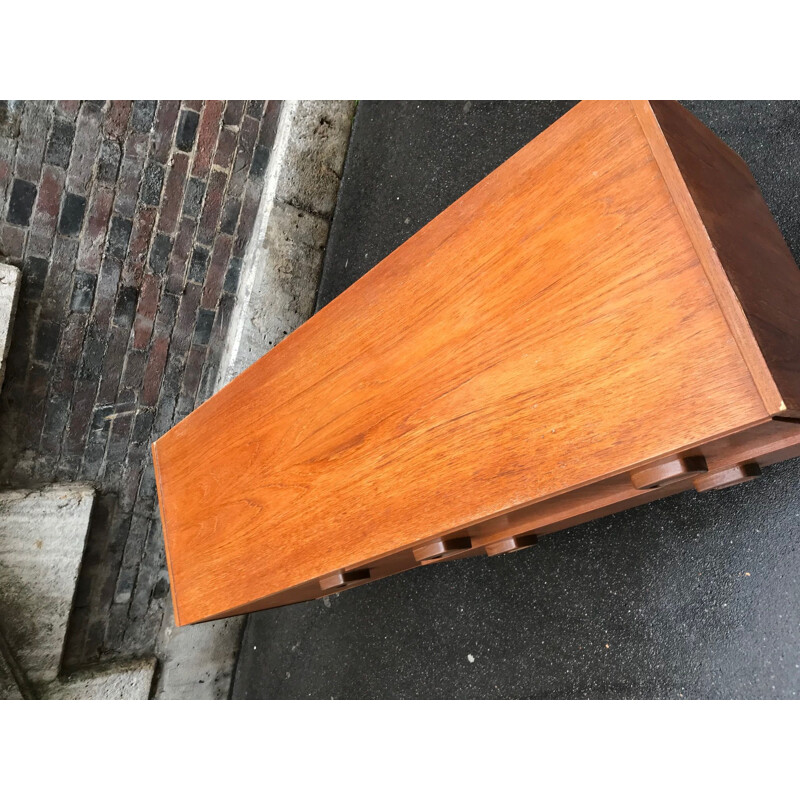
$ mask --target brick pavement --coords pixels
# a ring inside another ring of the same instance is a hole
[[[0,127],[0,259],[22,268],[23,285],[0,402],[0,485],[25,486],[58,481],[87,480],[97,485],[99,495],[81,575],[68,640],[67,667],[108,657],[151,654],[169,591],[148,445],[208,397],[212,389],[244,255],[254,224],[280,106],[278,101],[37,101],[1,110],[9,121]]]

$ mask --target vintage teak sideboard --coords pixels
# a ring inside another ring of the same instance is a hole
[[[539,536],[684,490],[706,491],[753,479],[767,465],[800,453],[800,274],[746,164],[677,102],[619,102],[581,102],[402,245],[372,270],[154,444],[153,451],[176,619],[185,624],[303,601],[444,559],[507,553],[534,544]]]

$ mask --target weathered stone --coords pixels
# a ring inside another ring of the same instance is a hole
[[[0,264],[0,388],[2,386],[6,362],[10,346],[11,333],[15,316],[21,281],[21,273],[17,268],[6,264]]]
[[[87,534],[94,496],[93,487],[79,484],[64,484],[33,491],[12,490],[0,493],[0,613],[8,645],[28,679],[34,684],[50,682],[56,678],[60,664],[65,636]]]
[[[5,100],[0,102],[0,136],[13,138],[19,135],[20,119],[23,106],[23,101]]]
[[[162,660],[161,679],[155,699],[200,699],[221,700],[228,699],[241,638],[242,620],[237,618],[216,621],[188,627],[175,627],[171,603],[165,614],[165,621],[162,627],[158,654]]]
[[[330,220],[335,206],[355,108],[353,101],[304,101],[289,105],[292,114],[291,135],[287,141],[284,159],[285,168],[281,169],[276,188],[277,199]]]
[[[156,659],[147,659],[134,662],[100,666],[71,674],[44,687],[42,691],[42,699],[55,700],[149,700],[156,664]]]
[[[237,353],[232,365],[235,375],[244,370],[309,318],[313,313],[329,225],[324,220],[281,203],[276,203],[272,209],[264,238],[264,257],[270,268],[259,275],[249,300],[253,308],[245,326],[240,329]]]

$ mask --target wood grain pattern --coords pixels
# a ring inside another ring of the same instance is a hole
[[[518,536],[535,528],[536,536],[562,531],[582,523],[695,488],[690,478],[644,492],[634,488],[627,474],[621,474],[513,512],[469,527],[464,532],[469,533],[473,543],[472,549],[450,558],[468,558],[490,553],[493,544],[511,535]],[[779,421],[766,423],[715,441],[694,449],[694,453],[705,452],[710,471],[715,474],[731,464],[746,461],[765,466],[787,459],[800,456],[800,426]],[[297,585],[270,596],[222,613],[220,617],[300,602],[320,596],[317,581]],[[372,579],[378,579],[416,568],[418,564],[408,548],[370,562]],[[329,594],[340,590],[332,589]]]
[[[789,249],[747,165],[695,117],[677,102],[656,101],[650,104],[637,104],[641,120],[649,112],[655,120],[684,183],[696,217],[686,224],[709,271],[722,270],[725,276],[716,289],[723,311],[732,319],[740,313],[746,318],[733,323],[745,357],[752,369],[771,414],[800,414],[800,274]],[[764,363],[758,363],[757,351]]]
[[[725,488],[753,480],[762,474],[760,466],[755,462],[738,464],[714,473],[698,476],[694,481],[694,488],[699,492]]]
[[[373,579],[417,566],[413,550],[441,539],[469,536],[472,547],[450,558],[484,555],[487,545],[528,531],[545,532],[690,487],[692,477],[647,493],[634,488],[629,472],[672,454],[714,456],[767,442],[767,451],[790,450],[800,439],[798,425],[771,422],[762,379],[748,362],[679,210],[634,105],[621,102],[582,102],[466,194],[360,280],[157,442],[153,449],[177,622],[184,624],[320,596],[321,578],[367,567]]]

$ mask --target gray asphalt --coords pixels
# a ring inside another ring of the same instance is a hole
[[[768,469],[760,480],[706,495],[688,493],[545,537],[537,548],[506,556],[473,559],[417,570],[318,601],[249,615],[233,690],[234,698],[795,698],[800,690],[800,500],[800,458]],[[323,306],[474,184],[570,108],[571,102],[360,102],[323,271],[318,306]],[[800,103],[686,102],[691,110],[747,160],[794,254],[800,255]]]

